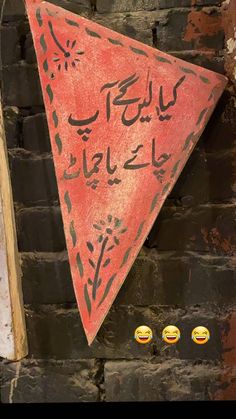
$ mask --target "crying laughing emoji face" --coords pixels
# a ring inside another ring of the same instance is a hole
[[[206,327],[202,326],[197,326],[199,327],[194,328],[192,332],[192,338],[194,342],[201,345],[207,343],[207,342],[210,338],[210,334],[208,329]]]
[[[180,338],[180,331],[177,327],[173,325],[170,325],[166,327],[163,329],[162,335],[162,338],[165,342],[169,344],[173,344],[177,342]]]
[[[152,331],[148,326],[142,325],[144,326],[138,326],[140,327],[136,328],[134,336],[137,342],[143,344],[149,343],[152,339],[153,336]]]

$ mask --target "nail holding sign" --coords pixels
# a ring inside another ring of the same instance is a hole
[[[28,14],[35,47],[47,115],[69,258],[75,292],[82,321],[89,344],[93,341],[104,319],[127,275],[167,196],[175,183],[205,126],[226,84],[226,77],[185,62],[119,34],[47,2],[38,0],[26,0]]]

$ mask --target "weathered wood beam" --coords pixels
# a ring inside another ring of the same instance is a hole
[[[27,341],[21,283],[21,273],[19,257],[17,246],[14,212],[10,176],[9,171],[3,120],[3,115],[0,95],[0,356],[12,360],[19,360],[28,354]]]

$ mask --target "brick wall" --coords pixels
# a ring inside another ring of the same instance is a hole
[[[22,0],[7,0],[1,29],[3,46],[2,51],[3,68],[2,77],[5,123],[14,198],[19,248],[23,274],[23,288],[30,353],[27,359],[17,363],[1,362],[1,401],[6,402],[177,400],[200,400],[236,398],[236,337],[235,333],[236,313],[236,280],[235,273],[236,257],[235,200],[236,187],[235,156],[236,112],[234,91],[231,84],[221,99],[213,116],[173,191],[167,200],[143,248],[92,346],[88,348],[77,310],[70,275],[50,145],[32,40]],[[219,0],[52,0],[57,4],[131,37],[187,60],[224,74],[224,42],[225,22],[230,17],[229,0],[222,5]],[[168,324],[177,324],[182,332],[181,343],[171,347],[165,347],[160,338],[162,328]],[[155,341],[149,345],[137,345],[133,339],[134,328],[143,323],[148,324],[154,331]],[[193,345],[189,337],[191,329],[199,324],[204,324],[211,330],[211,340],[204,346]]]

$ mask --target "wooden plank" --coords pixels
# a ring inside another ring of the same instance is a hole
[[[13,204],[10,177],[8,164],[3,118],[2,108],[0,104],[0,356],[12,360],[18,360],[27,355],[27,342],[21,284],[21,273],[17,245]]]

